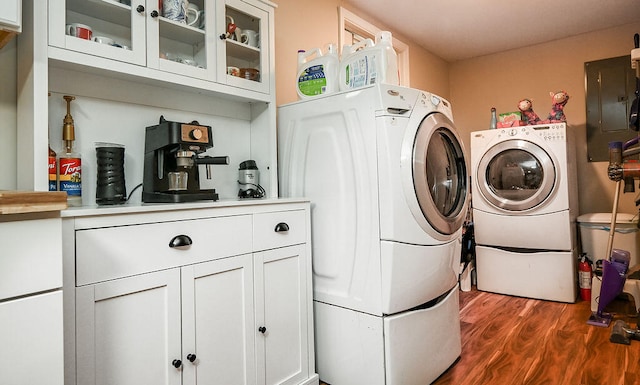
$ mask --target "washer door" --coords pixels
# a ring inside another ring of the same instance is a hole
[[[553,160],[546,151],[534,143],[523,140],[509,140],[498,144],[489,149],[480,160],[477,171],[477,181],[479,190],[485,199],[494,206],[509,211],[523,211],[531,209],[543,203],[552,193],[555,189],[557,178]]]
[[[412,206],[412,212],[419,223],[425,222],[418,217],[426,218],[429,225],[440,234],[451,235],[460,229],[466,216],[466,209],[468,202],[468,170],[461,141],[451,120],[441,113],[432,113],[424,118],[420,123],[412,143],[411,167],[414,199],[407,197],[409,201],[417,201],[417,211]],[[407,188],[404,193],[409,194]]]

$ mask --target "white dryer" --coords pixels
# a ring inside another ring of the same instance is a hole
[[[568,131],[565,122],[512,128],[471,132],[471,148],[473,213],[476,247],[477,289],[527,297],[569,302],[574,302],[576,297],[576,219],[578,208],[575,151],[572,132]]]
[[[414,89],[385,85],[376,85],[353,91],[323,96],[279,107],[278,121],[280,193],[285,197],[309,197],[311,208],[317,369],[324,382],[343,384],[425,384],[434,380],[455,361],[461,351],[457,284],[461,247],[461,230],[469,200],[469,172],[462,143],[452,122],[450,104],[440,97]]]

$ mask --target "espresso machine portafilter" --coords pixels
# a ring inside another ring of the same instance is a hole
[[[219,196],[214,189],[200,189],[200,182],[198,165],[207,165],[207,179],[210,179],[210,165],[229,165],[229,159],[226,155],[213,157],[200,155],[213,146],[212,130],[210,126],[201,125],[196,121],[189,123],[183,123],[167,121],[161,115],[159,124],[145,128],[145,143],[144,170],[142,201],[147,202],[175,203],[205,200],[218,200]]]

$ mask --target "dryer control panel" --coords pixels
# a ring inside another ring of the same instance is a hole
[[[521,138],[531,135],[535,135],[547,141],[566,141],[566,123],[554,123],[548,124],[533,125],[510,128],[506,128],[500,129],[499,137],[506,136],[514,138],[520,137]]]

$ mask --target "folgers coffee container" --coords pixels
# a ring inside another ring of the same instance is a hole
[[[339,61],[336,46],[330,43],[324,55],[319,48],[315,48],[307,52],[302,50],[298,52],[298,61],[297,92],[300,99],[305,99],[311,97],[335,92],[339,91],[338,80],[338,73]]]
[[[57,176],[57,160],[56,153],[49,146],[48,153],[48,191],[58,191]]]

